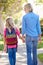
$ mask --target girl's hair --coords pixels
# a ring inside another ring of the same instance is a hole
[[[30,3],[27,3],[27,5],[26,3],[24,7],[29,9],[29,12],[32,12],[33,11],[32,6]]]
[[[7,17],[6,22],[10,20],[12,18],[8,18]]]
[[[15,25],[13,19],[9,17],[9,18],[6,19],[6,28],[7,26],[7,22],[10,26],[14,27]]]

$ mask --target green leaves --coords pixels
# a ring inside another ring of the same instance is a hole
[[[8,0],[0,0],[0,3],[7,3]]]
[[[36,0],[37,3],[43,3],[43,0]]]
[[[28,0],[0,0],[0,8],[4,7],[3,11],[8,12],[6,11],[12,12],[12,10],[15,12],[17,12],[21,10],[22,8],[22,4],[26,1]]]

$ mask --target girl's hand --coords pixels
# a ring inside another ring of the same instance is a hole
[[[23,43],[25,43],[25,38],[22,38]]]
[[[4,50],[2,51],[7,52],[7,46],[5,44],[4,49]]]
[[[23,42],[24,44],[25,42],[25,36],[19,35],[19,37]]]
[[[25,42],[25,36],[22,36],[22,40],[24,44]]]

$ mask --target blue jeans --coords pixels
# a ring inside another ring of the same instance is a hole
[[[27,55],[27,65],[37,65],[37,49],[38,37],[31,37],[27,35],[26,36],[26,43]]]
[[[8,54],[10,65],[15,65],[16,63],[16,48],[8,48]]]

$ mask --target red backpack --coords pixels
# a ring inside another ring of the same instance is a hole
[[[5,40],[7,45],[17,45],[18,42],[17,37],[16,31],[13,29],[15,28],[11,29],[11,34],[7,28],[6,29],[6,36]]]

